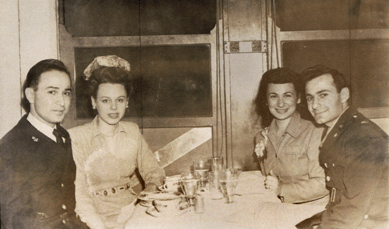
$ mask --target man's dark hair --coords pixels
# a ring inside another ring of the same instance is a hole
[[[55,70],[58,71],[66,73],[71,79],[69,71],[62,61],[54,59],[46,59],[37,63],[31,68],[27,74],[26,80],[25,81],[23,85],[23,97],[21,102],[22,106],[27,113],[30,112],[30,104],[26,97],[25,92],[26,88],[32,88],[35,92],[38,88],[40,77],[43,73]]]
[[[338,92],[342,91],[340,90],[346,87],[349,88],[349,86],[345,76],[336,70],[322,65],[318,65],[311,67],[304,70],[301,74],[304,84],[306,86],[307,82],[325,74],[329,74],[332,76],[334,84]]]

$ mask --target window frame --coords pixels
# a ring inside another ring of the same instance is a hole
[[[216,60],[217,44],[216,27],[212,30],[210,34],[182,35],[166,35],[144,36],[112,36],[90,37],[75,37],[68,33],[64,25],[60,25],[59,32],[59,37],[60,43],[59,47],[61,60],[68,66],[72,74],[72,78],[75,86],[76,77],[75,72],[75,56],[74,52],[75,48],[125,47],[134,46],[138,46],[179,45],[210,44],[211,62],[211,75],[212,117],[126,117],[122,120],[133,122],[144,128],[163,128],[186,127],[200,127],[209,126],[216,128],[217,123],[216,116],[217,102],[216,98],[217,88],[216,84],[217,80]],[[70,111],[65,121],[70,126],[80,125],[91,121],[91,118],[77,118],[76,114],[75,97],[74,95]]]

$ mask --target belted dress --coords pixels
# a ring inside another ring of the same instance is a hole
[[[100,133],[97,126],[98,115],[92,122],[73,128],[69,130],[73,145],[73,155],[77,168],[75,187],[76,185],[76,212],[85,223],[92,228],[120,228],[127,222],[122,218],[130,215],[124,210],[136,200],[136,194],[132,188],[136,184],[135,171],[137,169],[141,177],[146,185],[152,183],[158,186],[162,185],[165,175],[164,171],[157,163],[155,156],[149,148],[137,125],[131,122],[120,121],[116,130],[115,136],[114,149],[108,146],[107,137]]]

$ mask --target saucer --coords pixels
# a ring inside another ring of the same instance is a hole
[[[154,217],[164,217],[162,218],[176,217],[181,215],[188,211],[188,208],[182,210],[178,210],[173,212],[165,213],[159,212],[153,207],[148,207],[146,211],[146,213]]]

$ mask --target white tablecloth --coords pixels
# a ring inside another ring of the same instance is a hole
[[[284,229],[295,228],[294,225],[318,212],[324,210],[324,206],[312,205],[307,204],[299,205],[281,203],[274,193],[264,188],[263,185],[264,178],[259,171],[252,171],[248,172],[243,172],[240,176],[234,203],[228,205],[225,199],[219,200],[212,200],[205,192],[204,197],[205,212],[201,214],[195,213],[192,207],[184,213],[179,215],[167,217],[154,217],[146,213],[147,207],[138,205],[135,210],[125,229],[140,228],[186,228],[193,229],[234,228],[255,228],[278,229]]]

